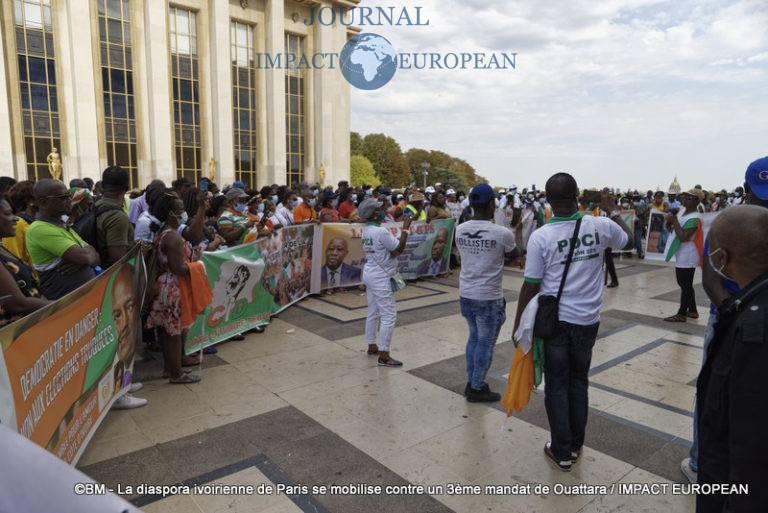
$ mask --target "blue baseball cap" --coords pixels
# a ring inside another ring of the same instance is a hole
[[[756,160],[749,165],[746,171],[745,180],[749,185],[755,195],[762,200],[768,200],[768,156]]]
[[[245,189],[245,184],[241,181],[235,181],[232,185],[233,188],[244,189]]]
[[[491,187],[491,186],[485,183],[481,183],[472,188],[469,195],[471,204],[483,204],[487,203],[495,198],[495,193]]]

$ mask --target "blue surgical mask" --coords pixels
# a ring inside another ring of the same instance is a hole
[[[528,194],[527,196],[529,200],[533,200],[535,196],[533,195],[535,194]]]
[[[243,213],[246,211],[247,205],[242,203],[239,203],[235,205],[234,210],[239,213]]]
[[[734,197],[738,198],[739,196],[740,198],[740,193],[738,192],[734,192]]]
[[[272,203],[277,204],[278,202],[278,197],[277,195],[273,195],[272,198]]]
[[[641,206],[641,201],[634,201],[634,206]]]
[[[298,207],[299,205],[299,201],[297,200],[295,200],[290,203],[291,208],[294,209]]]
[[[719,269],[715,266],[712,260],[712,255],[716,253],[723,248],[718,248],[710,253],[709,251],[708,257],[709,263],[711,268],[719,275],[723,278],[730,281],[736,281],[724,274],[723,270],[726,264],[723,264]]]
[[[459,201],[462,202],[465,200],[465,196],[459,196]]]
[[[372,191],[373,190],[369,189],[365,191],[365,194],[368,196],[372,195]]]
[[[543,205],[546,203],[546,198],[539,198],[539,203]]]
[[[352,201],[357,201],[357,194],[352,194],[351,197]]]
[[[312,189],[313,195],[316,196],[317,196],[319,191],[316,189]]]
[[[392,196],[390,195],[391,196],[386,196],[387,201],[391,203],[392,201]]]
[[[312,198],[309,202],[309,206],[314,208],[316,205],[316,199]]]
[[[265,209],[264,204],[265,203],[259,203],[258,207],[258,211],[259,213],[263,213]]]

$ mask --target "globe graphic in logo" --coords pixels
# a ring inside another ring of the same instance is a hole
[[[387,39],[379,35],[371,33],[362,33],[349,40],[342,49],[340,57],[341,71],[346,80],[353,86],[363,90],[374,90],[382,87],[388,83],[394,75],[397,67],[396,62],[396,51]]]

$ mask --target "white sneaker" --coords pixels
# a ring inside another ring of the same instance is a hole
[[[117,399],[112,406],[112,409],[118,410],[123,409],[130,409],[137,408],[143,406],[147,404],[147,399],[134,397],[130,393],[126,393],[126,394]]]
[[[133,382],[130,386],[128,392],[129,393],[134,393],[142,389],[143,387],[143,383],[137,382]]]
[[[690,464],[690,457],[682,460],[681,465],[681,471],[686,478],[687,478],[690,483],[695,484],[697,483],[697,471],[692,468]]]

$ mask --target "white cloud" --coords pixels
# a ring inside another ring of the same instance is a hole
[[[405,149],[412,147],[441,150],[466,160],[497,186],[512,182],[541,184],[554,171],[571,170],[583,186],[666,187],[676,173],[684,187],[691,182],[715,188],[739,185],[748,162],[768,153],[768,142],[755,120],[768,116],[768,95],[764,93],[768,70],[768,5],[762,0],[719,1],[713,0],[643,0],[573,1],[429,0],[408,2],[363,0],[361,4],[374,7],[393,5],[423,6],[422,14],[431,21],[428,27],[364,27],[365,32],[376,32],[388,38],[398,52],[518,52],[516,70],[398,70],[391,83],[376,91],[352,91],[352,129],[363,134],[381,132],[395,137]]]

